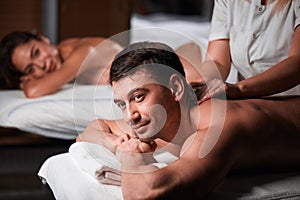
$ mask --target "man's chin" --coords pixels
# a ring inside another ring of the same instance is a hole
[[[138,136],[139,140],[143,142],[148,143],[155,140],[158,136],[158,133],[154,130],[150,131],[149,129],[147,130],[148,129],[143,129],[143,131],[141,131],[141,128],[139,131],[135,130],[136,135]]]
[[[139,140],[146,143],[149,143],[155,140],[157,138],[153,137],[139,137]]]

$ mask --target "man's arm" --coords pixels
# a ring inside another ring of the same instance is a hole
[[[93,121],[89,123],[87,127],[83,132],[84,133],[79,134],[76,139],[77,142],[82,141],[99,144],[103,146],[105,137],[113,134],[110,129],[107,123],[106,124],[104,120],[93,120]]]
[[[114,153],[116,152],[116,148],[122,143],[128,140],[132,137],[136,137],[135,136],[130,128],[125,122],[124,120],[102,120],[98,119],[100,120],[95,120],[90,123],[84,131],[84,132],[78,135],[76,139],[77,142],[83,141],[97,144],[105,146],[107,148]]]
[[[201,131],[196,134],[191,145],[178,160],[161,169],[154,170],[153,166],[145,165],[147,166],[141,166],[143,163],[143,158],[135,153],[131,156],[122,156],[121,159],[122,166],[127,165],[126,170],[122,172],[122,190],[124,199],[157,199],[161,198],[172,199],[181,199],[184,197],[203,197],[215,187],[222,177],[224,177],[232,165],[232,160],[233,156],[226,153],[231,150],[223,150],[224,145],[222,143],[218,143],[206,157],[202,158],[199,157],[200,148],[203,141],[203,136],[205,135],[205,131]],[[132,165],[133,159],[137,163],[136,167]],[[128,164],[132,168],[128,169]],[[127,145],[124,142],[122,146]],[[142,174],[141,170],[145,170]]]

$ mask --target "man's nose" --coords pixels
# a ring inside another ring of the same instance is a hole
[[[127,108],[127,117],[126,117],[128,122],[130,123],[134,123],[140,120],[141,117],[139,111],[138,113],[138,109],[134,106],[132,105],[128,105]]]

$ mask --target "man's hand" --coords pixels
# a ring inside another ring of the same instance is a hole
[[[111,152],[116,153],[117,148],[123,143],[129,140],[130,140],[130,136],[128,134],[124,133],[124,134],[117,136],[119,135],[107,135],[104,140],[104,146],[110,150]]]
[[[147,165],[151,163],[156,162],[154,158],[153,157],[153,153],[157,146],[157,144],[153,141],[149,143],[147,143],[143,142],[138,139],[134,138],[132,138],[120,144],[117,149],[116,154],[116,155],[122,166],[122,170],[136,172],[137,169],[141,166]]]
[[[134,153],[146,153],[153,152],[156,148],[157,146],[155,142],[153,141],[152,141],[148,143],[143,142],[140,140],[136,138],[130,138],[130,139],[125,141],[120,144],[118,149],[124,151],[126,151]]]

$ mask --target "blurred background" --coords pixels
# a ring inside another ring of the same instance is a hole
[[[71,37],[97,36],[110,37],[121,32],[129,30],[144,23],[146,19],[151,19],[151,25],[156,24],[163,21],[161,20],[184,19],[185,21],[210,22],[213,5],[213,0],[0,0],[0,38],[13,31],[19,30],[42,34],[48,37],[52,43],[57,44],[62,40]],[[37,176],[37,172],[45,159],[55,154],[67,152],[70,145],[73,141],[64,141],[57,139],[51,139],[31,134],[21,134],[15,129],[9,129],[0,127],[0,200],[17,199],[27,200],[42,199],[54,199],[52,192],[47,186],[42,184],[41,180]],[[198,36],[202,33],[206,38],[208,30],[209,24],[203,28],[194,23],[181,27],[182,21],[173,21],[173,23],[167,21],[162,24],[167,24],[169,28],[173,27],[178,30],[183,31],[188,28],[193,29],[192,33]],[[118,38],[120,43],[126,46],[130,41],[130,35],[124,34],[123,38]],[[173,16],[163,18],[162,15]],[[158,37],[161,37],[160,32]]]
[[[133,14],[137,14],[145,16],[157,13],[165,13],[177,15],[191,16],[195,16],[202,20],[209,20],[211,16],[211,12],[213,5],[213,0],[27,0],[23,1],[17,0],[0,0],[0,38],[11,31],[18,30],[24,30],[36,33],[41,33],[49,37],[52,43],[56,43],[68,37],[93,36],[98,36],[109,37],[120,32],[130,29],[130,19]],[[125,43],[128,38],[123,38]]]

